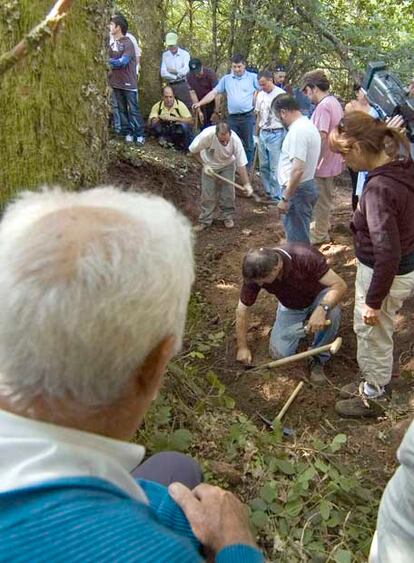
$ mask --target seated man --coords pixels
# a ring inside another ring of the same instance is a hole
[[[146,453],[143,447],[130,442],[160,386],[167,361],[180,348],[191,287],[194,278],[191,233],[187,220],[162,198],[101,188],[78,193],[63,193],[57,189],[41,193],[27,193],[7,210],[0,226],[0,434],[0,529],[2,553],[11,561],[41,561],[202,562],[201,545],[221,562],[263,562],[251,534],[243,506],[232,494],[200,482],[200,471],[190,458],[169,452],[155,456],[137,468]],[[168,484],[177,479],[168,489],[159,483]]]
[[[340,324],[340,309],[338,305],[346,291],[347,287],[343,279],[330,269],[324,256],[310,245],[301,243],[287,243],[275,248],[265,247],[250,250],[244,257],[242,268],[244,282],[241,291],[236,314],[237,360],[247,364],[251,364],[252,356],[247,343],[248,317],[248,308],[254,304],[261,289],[276,296],[279,301],[276,318],[270,337],[270,354],[274,357],[284,357],[292,355],[296,352],[300,339],[305,336],[306,332],[314,334],[312,348],[328,344],[334,340]],[[323,365],[329,358],[329,352],[312,358],[310,365],[310,380],[317,385],[326,382]],[[306,331],[303,329],[306,322]]]
[[[148,121],[151,133],[158,138],[159,144],[163,146],[170,143],[180,150],[187,150],[193,138],[192,129],[192,116],[186,105],[175,97],[171,86],[164,86],[162,93],[163,99],[152,106]]]

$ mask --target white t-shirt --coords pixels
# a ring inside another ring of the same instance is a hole
[[[321,139],[319,131],[313,123],[305,116],[301,116],[291,124],[282,146],[278,169],[278,180],[281,186],[286,186],[291,172],[293,159],[299,159],[305,163],[304,171],[300,182],[302,182],[313,179],[314,177],[321,149]]]
[[[274,129],[283,128],[282,123],[276,118],[275,114],[271,109],[271,105],[274,99],[279,95],[286,93],[280,87],[275,86],[271,92],[267,93],[262,90],[259,92],[256,99],[255,110],[259,115],[259,125],[260,129]]]
[[[190,153],[200,153],[200,156],[204,163],[209,165],[214,169],[221,169],[233,163],[238,167],[247,165],[247,159],[242,142],[238,135],[232,130],[230,140],[227,146],[222,145],[219,141],[216,134],[216,126],[211,126],[206,128],[198,135],[195,138],[189,147]]]

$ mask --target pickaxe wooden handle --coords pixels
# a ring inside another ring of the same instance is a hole
[[[278,367],[322,353],[328,351],[332,354],[336,354],[340,348],[342,344],[342,337],[337,337],[332,343],[321,346],[290,356],[273,361],[257,366],[250,368],[248,366],[246,367],[252,371],[259,371],[265,368],[271,368]]]
[[[246,191],[244,187],[220,175],[213,171],[210,174],[224,182],[229,184],[233,186],[237,189],[241,191],[245,194],[246,194]]]

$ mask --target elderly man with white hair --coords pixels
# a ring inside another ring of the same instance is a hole
[[[79,193],[66,193],[56,189],[39,193],[24,193],[6,212],[0,226],[0,526],[2,553],[8,560],[91,561],[202,561],[204,552],[222,563],[263,561],[263,557],[255,545],[243,506],[232,494],[200,482],[202,477],[194,460],[168,451],[143,462],[144,447],[129,442],[159,389],[168,359],[180,348],[193,276],[192,238],[188,221],[170,204],[158,197],[120,192],[112,188],[100,188]]]

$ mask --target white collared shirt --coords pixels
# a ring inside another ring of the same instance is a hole
[[[108,438],[103,436],[30,419],[0,409],[0,492],[14,490],[58,479],[78,477],[94,477],[103,479],[118,487],[137,501],[148,504],[148,500],[144,492],[129,473],[143,460],[145,450],[142,446]]]
[[[228,145],[224,146],[218,140],[216,132],[216,126],[211,126],[206,128],[198,135],[195,138],[189,147],[189,151],[196,154],[200,152],[200,156],[204,163],[217,170],[233,164],[237,167],[245,166],[247,162],[245,151],[240,137],[232,130]]]
[[[186,49],[178,48],[176,53],[174,55],[169,49],[162,54],[161,69],[160,71],[161,77],[169,81],[179,80],[183,78],[187,75],[189,71],[189,67],[190,55]],[[176,70],[178,74],[173,74],[167,71],[168,67]]]

